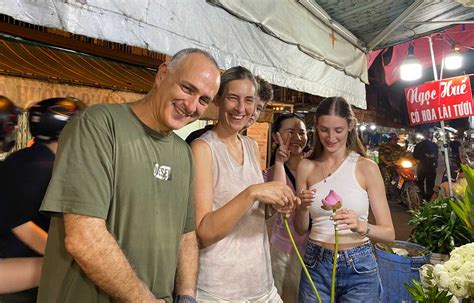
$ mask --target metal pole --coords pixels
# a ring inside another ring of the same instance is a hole
[[[448,149],[448,145],[446,141],[446,137],[444,121],[440,121],[441,129],[443,133],[442,137],[446,168],[447,169],[448,181],[448,185],[449,189],[450,197],[454,197],[453,192],[451,178],[451,172],[449,160]],[[436,64],[435,63],[435,59],[432,40],[431,36],[427,36],[429,43],[431,56],[433,69],[434,79],[436,81],[438,80]]]

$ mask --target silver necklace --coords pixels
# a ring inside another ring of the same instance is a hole
[[[324,167],[324,165],[322,161],[320,167],[321,167],[321,171],[323,178],[325,184],[327,181],[327,177],[328,179],[331,175],[331,174],[330,172],[327,176],[325,173],[323,165]]]
[[[332,170],[331,169],[327,175],[326,176],[324,166],[324,162],[322,161],[320,166],[321,168],[321,172],[323,177],[324,183],[326,183],[328,178],[339,168],[347,157],[346,155],[336,166],[334,166]]]

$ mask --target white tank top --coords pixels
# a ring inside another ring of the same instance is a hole
[[[316,190],[314,201],[310,209],[312,224],[310,235],[310,239],[327,243],[335,243],[335,238],[333,221],[328,218],[332,215],[332,211],[328,211],[321,208],[322,204],[321,200],[327,196],[330,190],[334,190],[338,195],[342,197],[342,207],[355,211],[360,218],[367,220],[369,207],[369,201],[367,192],[361,187],[356,178],[355,170],[359,154],[352,151],[336,171],[324,180],[322,180],[309,187]],[[343,230],[339,232],[339,243],[343,244],[352,243],[356,243],[368,241],[368,237],[362,237],[359,233],[355,233],[350,230]]]
[[[264,211],[263,207],[259,207],[259,203],[255,202],[229,235],[216,243],[200,251],[200,263],[197,286],[209,294],[225,300],[248,300],[259,297],[269,292],[273,286],[269,248],[269,242],[266,228]],[[229,153],[225,145],[213,131],[208,131],[199,138],[209,143],[212,155],[213,193],[213,210],[219,209],[247,187],[254,184],[263,183],[263,179],[256,156],[256,149],[254,143],[247,136],[239,136],[243,146],[244,164],[240,165]]]

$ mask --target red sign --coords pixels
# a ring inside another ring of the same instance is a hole
[[[407,104],[410,125],[414,125],[454,119],[472,116],[474,115],[474,107],[469,76],[462,76],[460,77],[450,78],[432,82],[417,86],[406,88],[405,93]]]

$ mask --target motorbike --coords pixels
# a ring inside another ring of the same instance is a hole
[[[417,209],[421,204],[422,200],[421,199],[420,190],[417,184],[416,167],[416,161],[412,156],[407,155],[394,162],[394,166],[395,172],[391,182],[392,188],[391,186],[392,195],[398,202],[405,205],[411,210]]]

